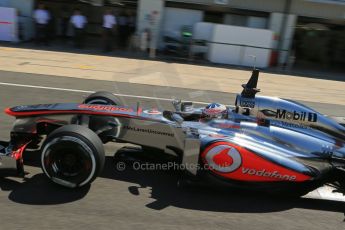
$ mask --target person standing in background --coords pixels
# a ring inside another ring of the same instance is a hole
[[[133,35],[135,33],[136,29],[136,18],[133,12],[130,12],[129,15],[128,20],[129,36]]]
[[[128,29],[128,19],[127,15],[125,11],[122,11],[119,17],[118,16],[119,40],[119,44],[121,48],[125,49],[127,47]]]
[[[60,12],[61,16],[60,17],[60,34],[63,40],[67,40],[68,36],[68,30],[70,25],[69,23],[71,12],[70,8],[67,6],[65,5],[61,8]]]
[[[127,44],[128,46],[128,50],[136,50],[139,46],[139,38],[136,34],[136,17],[135,17],[133,12],[128,12],[129,17],[128,18],[128,40]]]
[[[45,8],[44,4],[40,3],[38,6],[38,7],[34,12],[33,18],[34,18],[36,25],[36,38],[35,36],[36,42],[37,44],[44,43],[45,45],[49,45],[48,34],[48,24],[50,20],[50,15],[48,11]]]
[[[87,23],[87,19],[86,18],[81,12],[79,9],[76,9],[73,16],[71,17],[70,22],[73,26],[74,30],[74,46],[77,48],[83,48],[84,44],[85,28]]]
[[[46,32],[47,30],[47,39],[49,42],[54,40],[56,37],[56,19],[54,13],[52,13],[52,9],[51,9],[47,7],[46,8],[46,9],[50,17],[49,22],[48,21]]]
[[[113,14],[111,10],[106,10],[106,11],[103,17],[103,50],[104,52],[108,52],[112,51],[113,47],[113,42],[112,40],[114,27],[116,26],[117,22],[116,23],[116,18]]]

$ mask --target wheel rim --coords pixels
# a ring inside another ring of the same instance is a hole
[[[85,143],[79,139],[74,137],[64,136],[65,137],[56,138],[51,141],[47,144],[42,152],[42,162],[43,170],[47,176],[57,183],[67,186],[73,187],[77,186],[81,186],[87,183],[91,180],[95,172],[95,159],[93,155],[90,147]]]

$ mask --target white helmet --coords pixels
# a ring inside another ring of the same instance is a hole
[[[217,103],[212,103],[208,105],[202,110],[203,117],[204,116],[206,118],[222,118],[226,115],[227,109],[227,107],[225,105]]]

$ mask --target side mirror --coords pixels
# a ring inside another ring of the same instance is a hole
[[[177,112],[188,112],[193,111],[193,103],[191,102],[185,101],[187,102],[182,102],[182,100],[178,99],[173,99],[172,102],[172,104]]]
[[[181,112],[181,105],[182,101],[179,99],[173,99],[172,102],[173,107],[174,105],[175,110],[179,112],[180,110]]]
[[[171,117],[173,121],[174,121],[180,125],[182,124],[184,120],[179,114],[173,113]]]
[[[170,111],[165,111],[164,110],[163,115],[165,118],[175,122],[180,125],[184,122],[184,119],[178,114],[174,112]]]
[[[193,111],[193,103],[191,102],[182,102],[181,105],[181,111],[184,112],[189,112]]]

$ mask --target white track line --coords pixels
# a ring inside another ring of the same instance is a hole
[[[4,82],[0,82],[0,85],[8,86],[21,87],[29,88],[44,89],[50,90],[65,91],[71,92],[86,93],[93,93],[96,91],[91,91],[75,89],[63,88],[49,87],[43,86],[29,85],[10,83]],[[144,99],[157,100],[168,101],[172,101],[172,99],[166,98],[153,97],[143,96],[133,95],[121,94],[113,93],[114,95],[122,97],[137,98]],[[200,104],[210,104],[206,102],[192,101],[193,103]]]
[[[44,89],[54,90],[63,91],[77,92],[84,93],[93,93],[94,91],[79,90],[75,89],[62,88],[48,87],[42,86],[28,85],[18,84],[12,83],[0,82],[0,85],[10,86],[19,87],[31,88]]]

